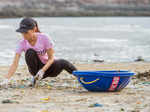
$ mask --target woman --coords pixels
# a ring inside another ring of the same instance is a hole
[[[48,77],[55,77],[63,71],[61,70],[65,70],[71,74],[72,74],[72,72],[76,70],[75,66],[74,66],[69,62],[67,60],[61,59],[54,59],[54,52],[53,45],[51,41],[45,34],[41,33],[40,32],[36,21],[31,18],[25,18],[21,21],[20,26],[16,31],[22,34],[23,38],[19,43],[17,47],[16,52],[13,63],[12,64],[9,70],[7,75],[5,77],[6,79],[0,84],[3,85],[9,83],[9,81],[11,77],[15,72],[18,66],[19,60],[22,52],[24,51],[25,53],[25,60],[27,64],[29,71],[34,78],[33,79],[33,83],[31,84],[35,85],[36,81],[36,80],[40,80],[45,78]]]

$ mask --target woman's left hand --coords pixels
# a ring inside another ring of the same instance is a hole
[[[10,81],[10,79],[4,79],[0,84],[1,87],[3,87],[7,88]]]
[[[34,78],[36,79],[34,80],[41,80],[43,78],[44,72],[42,69],[40,69]]]

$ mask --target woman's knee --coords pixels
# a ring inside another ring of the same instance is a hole
[[[62,66],[63,70],[64,69],[70,73],[72,73],[72,72],[77,70],[77,69],[73,64],[68,61],[64,59],[60,59],[59,62]]]
[[[30,61],[35,59],[37,55],[36,51],[35,51],[32,49],[28,49],[25,54],[25,59],[27,63],[30,63]]]
[[[25,54],[27,57],[27,55],[31,55],[36,54],[36,51],[35,50],[30,48],[30,49],[27,50]]]
[[[39,65],[39,61],[38,56],[35,50],[33,49],[28,49],[25,54],[25,60],[28,67],[29,71],[32,75],[34,75],[38,72],[39,68],[40,67],[43,65]]]
[[[65,65],[69,63],[70,62],[64,59],[60,59],[57,61],[63,65]]]

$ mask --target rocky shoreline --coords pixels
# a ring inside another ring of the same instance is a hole
[[[26,0],[13,0],[13,2],[10,0],[2,1],[4,0],[0,1],[0,16],[1,18],[6,17],[21,17],[25,16],[40,17],[40,16],[45,17],[50,17],[55,16],[53,17],[66,16],[72,16],[76,17],[83,16],[150,16],[150,3],[145,4],[143,3],[138,4],[138,2],[136,3],[110,3],[102,3],[95,0],[94,1],[96,2],[88,2],[91,0],[69,0],[71,1],[65,0],[46,0],[42,1],[38,0],[30,0],[30,2]]]

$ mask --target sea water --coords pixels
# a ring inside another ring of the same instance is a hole
[[[48,34],[51,39],[52,39],[54,43],[55,57],[59,59],[59,58],[63,58],[75,62],[82,63],[93,62],[93,60],[103,60],[106,62],[130,62],[135,60],[139,55],[146,60],[144,61],[150,61],[150,17],[40,17],[38,18],[33,18],[38,22],[41,32]],[[10,19],[0,19],[0,65],[9,65],[12,63],[18,41],[23,38],[21,34],[14,32],[19,27],[19,23],[22,18],[12,18]],[[22,54],[20,64],[25,64],[24,58],[24,54]]]

